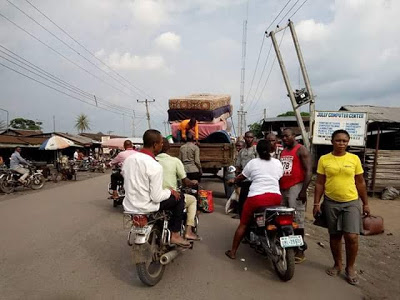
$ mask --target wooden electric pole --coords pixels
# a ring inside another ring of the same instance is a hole
[[[279,47],[279,45],[276,39],[274,30],[269,33],[269,38],[270,36],[276,53],[277,59],[279,63],[283,77],[287,90],[297,121],[301,130],[302,136],[304,143],[305,147],[310,150],[310,140],[305,128],[300,112],[299,107],[297,104],[291,85],[288,75]],[[280,28],[277,32],[281,30]]]
[[[146,112],[148,124],[148,129],[151,129],[150,116],[148,103],[151,102],[149,103],[155,102],[155,99],[151,100],[144,99],[146,100],[142,101],[137,100],[138,103],[145,103],[146,108]]]

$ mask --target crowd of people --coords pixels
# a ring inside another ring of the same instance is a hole
[[[123,204],[125,210],[134,214],[145,214],[160,210],[169,210],[173,213],[170,220],[171,242],[182,247],[189,247],[189,241],[201,239],[193,230],[197,207],[196,197],[179,192],[178,181],[182,186],[196,187],[201,178],[202,172],[199,151],[195,138],[191,131],[184,133],[185,143],[180,149],[179,158],[168,155],[169,143],[158,130],[147,130],[143,136],[143,148],[139,151],[134,151],[129,140],[124,143],[125,150],[112,160],[113,164],[122,164],[122,174],[124,178],[125,196]],[[305,215],[307,199],[307,191],[312,175],[312,165],[310,152],[296,140],[294,132],[290,129],[284,129],[281,138],[283,145],[279,144],[275,133],[266,133],[265,138],[256,142],[252,131],[245,132],[244,141],[237,141],[236,177],[229,182],[239,188],[238,214],[240,218],[240,223],[235,233],[231,249],[224,253],[230,258],[235,259],[238,248],[254,212],[259,207],[282,205],[296,209],[295,221],[298,225],[294,233],[305,238]],[[358,278],[354,266],[358,248],[358,235],[362,232],[361,215],[370,213],[361,163],[357,156],[346,151],[351,136],[344,130],[337,130],[332,135],[333,151],[319,159],[317,171],[317,178],[314,196],[314,215],[324,214],[327,220],[334,266],[325,272],[331,276],[337,276],[342,270],[341,242],[344,237],[346,248],[346,264],[345,273],[347,281],[351,284],[358,284]],[[295,263],[302,263],[305,259],[306,244],[296,250]],[[185,236],[179,235],[185,206],[187,210],[186,231]],[[359,197],[363,204],[361,209]],[[323,197],[323,205],[319,204]]]

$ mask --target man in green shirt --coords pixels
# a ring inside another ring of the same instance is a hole
[[[194,180],[192,181],[188,179],[182,163],[178,158],[170,156],[167,153],[170,148],[169,141],[165,138],[163,138],[163,147],[160,153],[156,156],[156,160],[160,163],[163,169],[163,189],[171,189],[177,190],[178,186],[178,181],[182,181],[183,186],[193,187],[197,186],[198,182]],[[197,200],[193,195],[184,194],[185,198],[185,206],[187,210],[186,233],[185,238],[189,240],[199,240],[200,238],[193,232],[193,228],[195,225],[195,219],[197,208]]]

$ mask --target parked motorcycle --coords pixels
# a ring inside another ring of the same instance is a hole
[[[129,232],[127,241],[128,245],[132,247],[133,257],[139,279],[145,284],[149,286],[154,286],[161,280],[165,270],[166,265],[173,261],[179,254],[188,249],[177,246],[170,243],[171,232],[168,228],[168,222],[170,218],[170,212],[166,211],[160,211],[148,214],[133,214],[129,212],[124,212],[126,219],[127,217],[131,228]],[[181,236],[185,235],[186,219],[184,217],[182,224]],[[197,233],[198,218],[195,230]]]
[[[24,184],[19,181],[22,174],[10,169],[6,171],[0,175],[0,189],[5,193],[10,193],[14,192],[16,187],[23,186],[36,190],[40,189],[44,186],[45,180],[44,176],[42,174],[42,170],[37,170],[33,165],[28,165],[27,167],[29,171],[29,175],[26,179]]]
[[[293,277],[295,269],[295,249],[304,245],[304,242],[301,235],[294,235],[294,230],[298,225],[294,221],[295,209],[278,206],[276,207],[266,207],[258,209],[254,213],[254,218],[250,224],[246,238],[250,246],[258,252],[267,256],[272,262],[276,272],[282,281],[288,281]]]
[[[93,159],[95,160],[91,160],[89,170],[92,172],[99,171],[97,172],[105,173],[106,166],[103,160],[97,160]]]
[[[113,207],[117,207],[118,205],[122,205],[123,200],[125,196],[125,192],[123,184],[123,180],[122,175],[120,180],[118,180],[117,185],[118,199],[112,199],[113,201]],[[120,167],[117,167],[112,170],[112,174],[120,174],[121,172],[121,171]],[[111,195],[113,195],[113,191],[111,188],[111,181],[108,185],[108,193]]]

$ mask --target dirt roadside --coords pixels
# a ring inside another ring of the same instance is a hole
[[[359,250],[356,264],[360,279],[360,287],[365,295],[365,299],[399,299],[400,291],[400,199],[394,200],[381,200],[377,198],[369,198],[369,203],[372,215],[382,216],[384,220],[385,231],[383,234],[372,236],[360,236]],[[327,230],[313,225],[313,218],[312,214],[313,204],[313,199],[310,194],[307,209],[307,222],[308,226],[306,227],[307,237],[316,243],[322,243],[322,247],[329,253],[329,238]]]

